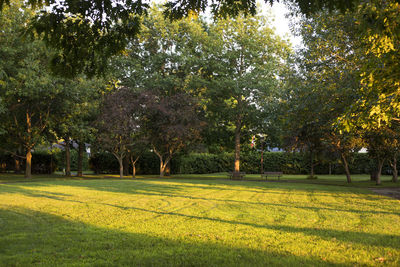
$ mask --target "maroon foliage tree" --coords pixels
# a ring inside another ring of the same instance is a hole
[[[101,112],[96,123],[98,132],[97,136],[98,146],[114,155],[118,159],[120,170],[120,177],[123,178],[123,158],[128,155],[138,138],[141,127],[140,126],[140,117],[139,113],[141,109],[139,107],[137,94],[127,87],[123,87],[105,97],[103,104],[101,108]]]
[[[150,92],[145,92],[142,96],[142,101],[145,110],[143,120],[143,125],[147,140],[151,145],[153,152],[160,158],[160,177],[163,177],[166,169],[170,161],[175,153],[199,140],[201,130],[205,123],[201,119],[201,113],[200,108],[195,99],[186,93],[178,93],[171,96],[160,96]]]

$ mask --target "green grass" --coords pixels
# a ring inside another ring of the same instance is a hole
[[[187,176],[164,179],[141,178],[137,179],[65,179],[60,176],[38,176],[27,182],[19,182],[21,177],[1,176],[0,193],[0,266],[23,266],[32,265],[53,266],[57,265],[72,266],[92,265],[99,266],[121,265],[142,266],[262,266],[270,265],[291,266],[307,265],[312,266],[338,265],[343,266],[366,265],[400,266],[400,201],[377,195],[364,188],[317,184],[238,181],[229,181],[222,174],[204,176]],[[305,179],[297,176],[289,179],[300,180]],[[86,178],[100,178],[95,175]]]

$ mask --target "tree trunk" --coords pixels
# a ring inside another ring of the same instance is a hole
[[[166,164],[165,171],[165,176],[170,176],[170,171],[171,173],[170,166],[170,161]]]
[[[124,168],[124,175],[127,176],[129,175],[129,158],[127,155],[126,158],[125,156],[123,160]]]
[[[27,129],[27,133],[28,139],[26,143],[26,155],[25,178],[32,178],[32,172],[31,174],[32,165],[32,161],[31,163],[32,157],[31,151],[32,147],[31,136],[32,131],[31,122],[31,117],[29,112],[27,109],[26,115]]]
[[[32,178],[31,170],[32,166],[32,160],[31,162],[32,158],[31,149],[30,147],[27,148],[26,157],[26,163],[25,174],[25,178]]]
[[[136,178],[136,170],[135,163],[133,163],[132,166],[132,178]]]
[[[332,173],[332,163],[329,163],[329,169],[328,172],[330,176]]]
[[[313,156],[313,152],[311,149],[310,154],[310,178],[314,178],[314,167]]]
[[[263,154],[264,150],[263,152],[264,147],[263,149],[263,143],[261,146],[261,175],[265,174],[264,173],[264,168],[263,163],[264,159]]]
[[[121,156],[122,157],[117,157],[119,163],[120,171],[119,169],[120,178],[122,179],[124,175],[123,157]]]
[[[240,121],[237,121],[235,131],[235,151],[234,168],[234,172],[233,177],[240,177],[240,144],[241,130],[241,126]]]
[[[131,154],[130,158],[132,166],[132,178],[135,178],[136,176],[136,163],[139,158],[139,156],[135,158],[137,159],[133,160],[133,156]]]
[[[14,164],[15,162],[14,172],[17,174],[21,173],[20,159],[16,156],[14,156]]]
[[[70,142],[69,138],[66,138],[65,141],[65,162],[66,166],[65,171],[65,176],[71,176],[71,165],[70,148]]]
[[[378,159],[378,168],[376,180],[376,185],[380,185],[381,183],[381,173],[384,161],[383,159]]]
[[[160,156],[160,178],[163,178],[164,176],[165,168],[166,166],[163,162],[162,158]]]
[[[377,179],[378,171],[379,170],[375,169],[371,171],[370,178],[371,181],[376,181]]]
[[[78,177],[82,177],[83,175],[83,155],[85,146],[84,142],[79,142],[78,145],[78,151],[77,174]]]
[[[392,165],[392,171],[393,173],[392,180],[395,184],[396,183],[398,182],[398,177],[397,162],[397,157],[396,157],[397,155],[393,157],[393,161],[391,165]]]
[[[347,182],[350,183],[352,182],[350,173],[348,163],[346,159],[345,155],[341,154],[342,160],[343,165],[345,170]]]

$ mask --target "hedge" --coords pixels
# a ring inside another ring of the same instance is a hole
[[[50,153],[42,151],[38,152],[32,152],[32,174],[49,174],[53,173],[56,169],[58,164],[57,158]],[[10,154],[0,154],[0,172],[10,172],[15,170],[15,162],[14,157]],[[25,160],[21,158],[20,163],[20,171],[24,173],[25,167]]]
[[[94,171],[97,174],[113,174],[119,173],[119,165],[118,161],[115,156],[110,153],[106,152],[97,153],[93,154],[89,160],[89,165],[90,169]],[[136,165],[136,174],[159,174],[159,158],[153,153],[148,152],[141,155],[139,160]],[[131,165],[129,171],[131,174]]]
[[[205,153],[192,153],[190,154],[178,155],[171,161],[171,173],[176,174],[196,174],[222,172],[232,171],[234,160],[234,153],[213,154]],[[281,171],[287,174],[308,174],[310,167],[308,155],[304,153],[268,152],[264,152],[264,171]],[[96,153],[90,160],[91,169],[98,173],[118,173],[119,167],[118,162],[112,154],[108,153]],[[153,153],[148,152],[142,155],[136,166],[137,174],[159,174],[159,158]],[[357,153],[349,163],[349,167],[352,174],[360,174],[369,173],[376,165],[372,159],[370,159],[366,153]],[[248,173],[260,173],[260,164],[261,154],[256,152],[247,152],[241,153],[241,171]],[[315,174],[329,174],[329,163],[320,163],[315,166]],[[344,170],[340,162],[333,162],[331,165],[331,174],[344,174]],[[383,174],[391,174],[391,167],[386,163],[382,171]]]
[[[65,169],[65,150],[61,150],[55,153],[54,154],[55,159],[56,157],[58,163],[57,168],[57,170],[61,170]],[[75,148],[70,150],[71,165],[71,169],[72,171],[76,171],[78,167],[78,152]],[[82,164],[83,170],[89,170],[89,159],[86,152],[84,152],[83,155],[83,159]]]

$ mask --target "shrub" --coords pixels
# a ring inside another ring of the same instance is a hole
[[[58,164],[57,169],[60,170],[65,169],[66,165],[65,164],[65,150],[61,150],[54,154],[54,155],[57,160]],[[75,172],[78,168],[78,153],[77,149],[71,149],[70,151],[71,165],[71,170]],[[86,152],[84,152],[83,155],[83,159],[82,166],[83,170],[89,170],[89,159]]]
[[[49,152],[45,151],[36,151],[32,153],[32,174],[51,174],[56,170],[58,161],[54,155]],[[0,154],[0,172],[9,172],[15,170],[15,162],[14,157],[10,154]],[[21,158],[20,163],[20,169],[22,173],[25,168],[25,160]]]
[[[178,155],[173,158],[171,162],[171,173],[176,174],[196,174],[222,172],[232,171],[234,164],[234,153],[228,153],[213,154],[207,153],[191,153]],[[307,154],[297,152],[293,153],[283,152],[264,152],[264,171],[281,171],[286,174],[308,174],[309,170],[309,159]],[[96,153],[90,160],[92,169],[97,173],[118,173],[119,169],[118,162],[111,153]],[[241,171],[248,173],[261,173],[261,153],[258,151],[246,151],[241,154]],[[137,174],[159,174],[159,159],[154,153],[146,152],[140,158],[136,166]],[[373,169],[376,164],[366,154],[356,153],[349,164],[350,170],[352,174],[357,174],[368,173]],[[315,165],[315,174],[329,174],[329,163],[325,162]],[[344,170],[339,161],[331,163],[331,174],[345,174]],[[383,169],[382,174],[391,174],[390,166],[386,164]],[[131,165],[129,170],[131,173]]]

